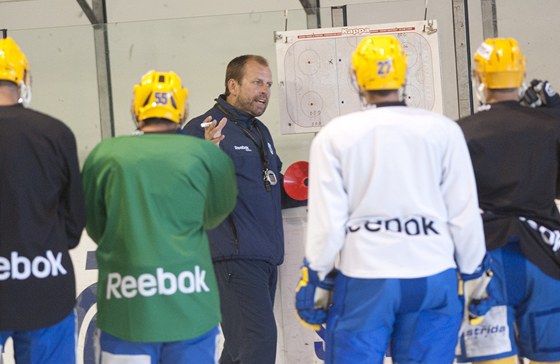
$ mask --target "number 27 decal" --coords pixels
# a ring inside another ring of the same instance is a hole
[[[390,60],[386,60],[388,61],[381,61],[377,62],[377,68],[378,66],[377,74],[381,76],[383,75],[387,75],[391,70],[392,65],[392,61]]]

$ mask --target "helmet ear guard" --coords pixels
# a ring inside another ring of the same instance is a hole
[[[20,96],[17,103],[21,103],[23,106],[28,107],[31,101],[32,96],[31,87],[31,76],[27,74],[28,79],[27,83],[23,81],[20,82],[19,87],[20,92]]]
[[[368,36],[362,39],[352,55],[352,70],[359,88],[366,91],[383,90],[397,90],[403,88],[405,83],[407,64],[407,57],[399,41],[393,35],[380,35],[378,36]]]
[[[31,77],[28,60],[15,41],[11,37],[0,39],[0,80],[12,82],[18,86],[20,94],[18,101],[20,103],[27,107],[31,100]]]
[[[179,124],[183,122],[186,116],[186,102],[188,94],[188,90],[182,86],[180,77],[172,71],[168,72],[159,72],[152,70],[143,76],[139,84],[135,85],[133,91],[133,99],[131,109],[134,120],[138,123],[150,118],[162,118]]]
[[[526,60],[516,40],[512,38],[489,38],[484,41],[477,50],[474,56],[474,71],[479,81],[485,88],[492,89],[510,89],[518,88],[522,86],[525,75]]]

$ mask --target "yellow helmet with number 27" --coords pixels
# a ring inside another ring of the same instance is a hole
[[[486,88],[493,89],[520,88],[522,84],[525,76],[525,66],[526,60],[516,40],[512,38],[489,38],[484,41],[477,50],[474,56],[474,72],[479,78],[479,82],[483,84]]]
[[[407,57],[400,43],[397,38],[391,35],[379,35],[377,36],[368,36],[362,39],[358,45],[352,56],[352,68],[356,78],[359,88],[363,90],[396,90],[402,88],[405,84],[407,64]]]
[[[180,123],[184,120],[186,108],[186,101],[188,94],[188,90],[182,86],[180,77],[175,72],[159,72],[152,70],[145,74],[142,78],[139,84],[134,86],[133,95],[133,114],[137,121],[142,121],[151,118],[161,118],[169,120],[176,123]]]

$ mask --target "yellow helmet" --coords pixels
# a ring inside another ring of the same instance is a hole
[[[29,73],[29,67],[27,59],[15,41],[12,38],[8,37],[4,39],[0,39],[0,80],[5,80],[10,81],[18,85],[23,82],[28,85]]]
[[[152,70],[143,76],[139,84],[134,86],[133,95],[133,114],[137,121],[141,121],[151,118],[160,118],[167,119],[176,123],[181,123],[185,117],[186,101],[188,94],[188,90],[182,86],[180,77],[172,71],[168,72],[159,72]]]
[[[493,89],[518,88],[522,85],[525,74],[525,58],[516,40],[512,38],[489,38],[483,42],[474,55],[474,69],[475,73],[480,79],[480,83],[484,84],[486,88]]]
[[[352,68],[359,86],[363,90],[394,90],[399,89],[404,86],[406,76],[407,58],[399,41],[393,35],[380,35],[378,36],[369,36],[362,39],[358,45],[352,56]]]
[[[20,49],[16,42],[11,37],[7,37],[4,39],[0,39],[0,80],[9,81],[14,83],[19,86],[20,98],[18,102],[23,103],[26,107],[31,102],[31,78],[28,61],[24,53]]]

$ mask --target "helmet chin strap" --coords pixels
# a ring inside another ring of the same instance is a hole
[[[178,125],[179,127],[177,128],[181,129],[186,125],[188,118],[188,111],[189,109],[188,104],[185,106],[185,110],[182,117],[179,121]]]
[[[21,103],[24,107],[28,107],[30,104],[32,96],[31,90],[31,86],[27,86],[23,81],[19,83],[20,96],[17,103]]]
[[[139,121],[137,117],[134,112],[131,112],[131,117],[133,122],[137,129],[140,129],[140,125],[141,126]]]
[[[140,121],[139,123],[138,117],[135,112],[134,103],[134,99],[131,104],[130,112],[131,118],[133,122],[136,127],[136,130],[139,130],[140,126]]]
[[[406,87],[406,81],[398,91],[399,97],[399,101],[401,101],[405,100],[407,95],[405,91]]]
[[[482,106],[486,104],[486,99],[484,95],[484,92],[485,86],[483,83],[479,83],[477,87],[476,88],[476,96],[478,100],[479,104],[479,106]]]
[[[360,102],[362,106],[363,109],[367,108],[373,106],[371,105],[375,106],[375,104],[369,104],[366,99],[364,95],[364,92],[360,89],[358,93],[359,94]]]

